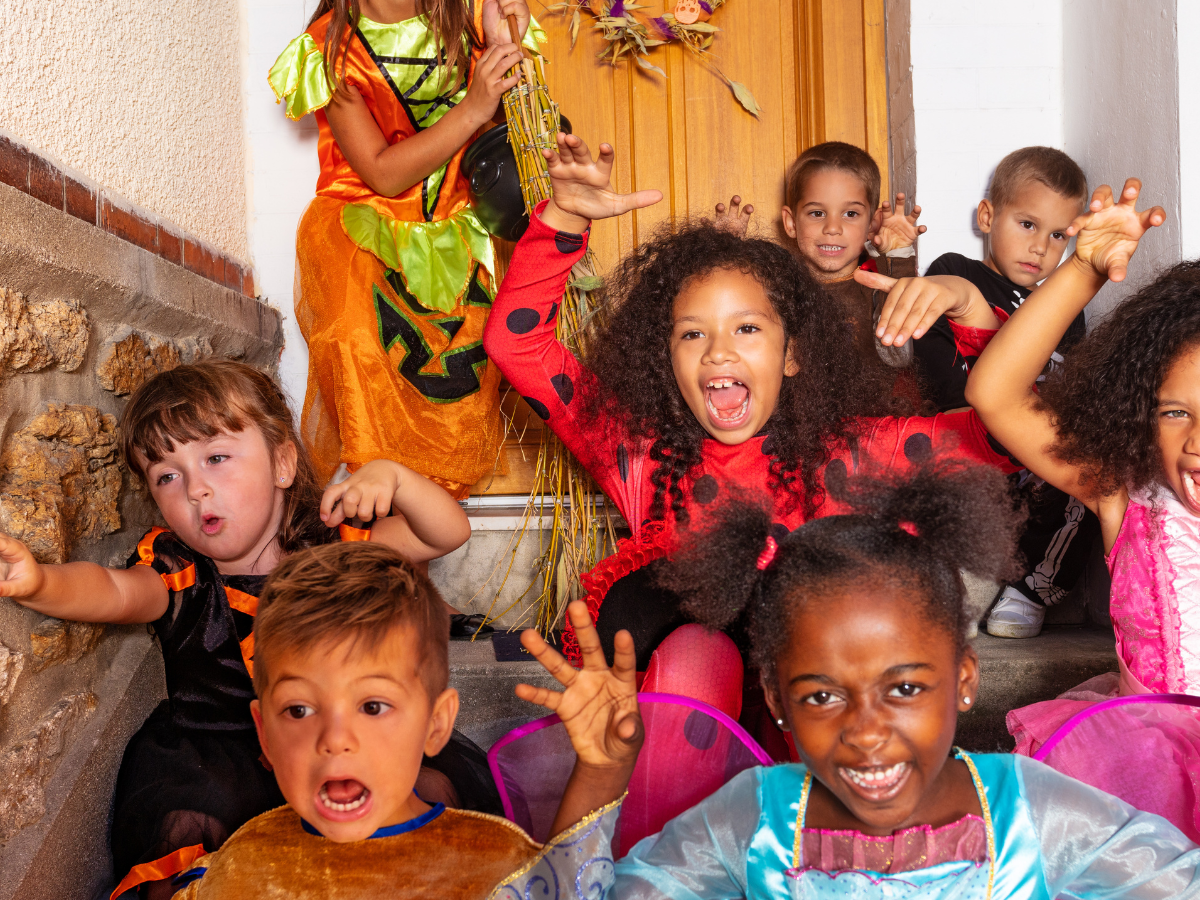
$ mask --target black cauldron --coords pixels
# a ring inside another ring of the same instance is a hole
[[[504,124],[491,129],[473,143],[464,155],[460,169],[468,180],[470,203],[483,226],[491,234],[504,240],[515,242],[523,235],[528,225],[529,217],[525,210],[515,157],[508,141],[508,125]],[[560,131],[571,134],[571,126],[568,118],[560,116]]]

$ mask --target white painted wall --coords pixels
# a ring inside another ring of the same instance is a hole
[[[296,325],[293,304],[296,224],[314,192],[319,171],[316,121],[311,115],[296,123],[287,119],[267,82],[267,72],[289,41],[304,31],[318,0],[242,0],[247,32],[248,61],[244,69],[243,91],[246,111],[249,238],[259,293],[282,312],[285,344],[279,370],[280,381],[291,399],[293,411],[298,419],[306,388],[308,358],[307,347]]]
[[[1137,175],[1144,184],[1141,205],[1162,204],[1168,213],[1166,223],[1143,238],[1125,283],[1107,285],[1088,308],[1089,320],[1105,313],[1162,267],[1178,261],[1182,253],[1179,65],[1181,56],[1176,28],[1176,0],[1062,0],[1063,18],[1064,117],[1065,149],[1081,164],[1092,188],[1107,182],[1118,192],[1127,176]],[[1190,20],[1196,16],[1197,0],[1182,0],[1180,7],[1194,7],[1187,14]],[[1189,139],[1196,140],[1194,121]]]
[[[14,137],[239,260],[248,260],[241,98],[238,91],[243,55],[238,0],[164,4],[153,0],[78,0],[68,3],[33,0],[0,0],[0,125]],[[266,0],[244,0],[256,6]]]
[[[919,256],[922,269],[944,252],[952,251],[978,258],[982,255],[982,236],[976,231],[975,210],[985,192],[996,164],[1010,151],[1033,144],[1063,148],[1063,24],[1061,0],[911,0],[911,44],[917,160],[917,199],[923,209],[921,221],[930,230],[920,239]]]
[[[1200,258],[1200,102],[1200,54],[1195,51],[1200,45],[1200,3],[1195,0],[1180,0],[1177,9],[1177,27],[1178,47],[1188,49],[1178,54],[1179,107],[1180,205],[1181,248],[1183,257],[1189,259]]]

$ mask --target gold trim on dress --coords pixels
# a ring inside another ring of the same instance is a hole
[[[489,896],[487,900],[493,900],[509,883],[520,878],[529,872],[547,856],[557,846],[606,815],[612,810],[620,806],[628,795],[627,790],[620,798],[586,815],[574,825],[555,836],[545,844],[534,858],[505,878],[504,882],[498,885]],[[527,834],[517,825],[507,820],[484,813],[471,813],[477,816],[501,821],[524,834]]]

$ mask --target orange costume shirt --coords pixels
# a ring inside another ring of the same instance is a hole
[[[438,170],[393,198],[374,192],[351,167],[332,134],[324,108],[334,95],[322,52],[332,13],[319,19],[288,45],[273,67],[268,80],[293,120],[315,112],[319,131],[318,151],[321,167],[316,193],[298,225],[296,316],[309,349],[309,369],[301,432],[324,479],[344,461],[352,470],[375,458],[389,458],[415,469],[460,497],[495,464],[503,434],[498,402],[499,370],[486,356],[481,339],[495,290],[492,241],[468,205],[467,182],[459,168],[469,141]],[[480,50],[473,50],[463,71],[451,78],[437,65],[438,47],[424,15],[386,25],[362,17],[346,43],[345,82],[357,90],[390,145],[432,126],[464,99]],[[481,33],[480,2],[474,8],[475,28]]]

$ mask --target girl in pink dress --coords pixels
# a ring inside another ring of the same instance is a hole
[[[1021,754],[1032,755],[1074,714],[1110,696],[1155,693],[1200,693],[1200,439],[1200,262],[1185,262],[1168,269],[1096,327],[1036,392],[1033,385],[1063,332],[1105,279],[1121,281],[1142,233],[1166,220],[1162,208],[1135,211],[1140,182],[1129,178],[1118,202],[1107,185],[1095,191],[1089,210],[1068,228],[1068,235],[1078,234],[1076,252],[1024,303],[982,354],[968,381],[967,397],[994,436],[1034,473],[1081,500],[1099,516],[1112,583],[1110,607],[1121,671],[1094,678],[1057,698],[1009,712],[1007,724]]]

